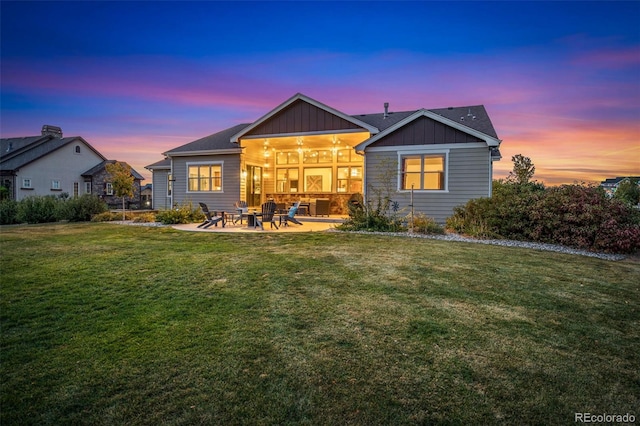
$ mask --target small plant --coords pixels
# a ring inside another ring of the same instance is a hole
[[[156,222],[156,215],[153,213],[143,213],[145,214],[140,214],[135,216],[133,220],[134,223],[151,223]]]
[[[204,216],[202,212],[199,208],[194,208],[193,203],[187,202],[170,210],[161,210],[156,215],[156,220],[164,224],[183,224],[196,222],[204,220]]]
[[[417,233],[428,234],[444,234],[445,232],[444,228],[435,221],[434,219],[427,216],[422,213],[419,213],[413,216],[413,231]]]

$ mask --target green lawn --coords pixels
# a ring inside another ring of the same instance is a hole
[[[1,228],[0,353],[0,424],[180,425],[205,424],[574,424],[574,412],[640,415],[640,264],[630,260],[615,262],[564,254],[475,244],[344,233],[284,234],[214,234],[106,224],[63,224]]]

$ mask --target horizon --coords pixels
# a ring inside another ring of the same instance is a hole
[[[163,159],[162,153],[232,126],[257,120],[298,92],[350,115],[382,112],[387,101],[391,112],[484,104],[501,141],[502,160],[494,164],[494,179],[505,178],[514,166],[510,158],[518,153],[530,158],[537,169],[533,178],[550,186],[574,182],[597,183],[611,177],[640,176],[640,2],[200,2],[1,2],[0,138],[38,135],[43,124],[60,126],[66,136],[81,136],[107,158],[127,162],[151,183],[151,173],[144,167]]]

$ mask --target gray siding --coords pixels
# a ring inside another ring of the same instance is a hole
[[[184,157],[172,157],[173,169],[173,173],[175,180],[173,188],[173,202],[179,204],[191,202],[196,206],[201,202],[206,203],[210,210],[225,211],[229,211],[233,209],[235,204],[240,198],[240,175],[241,171],[239,154],[230,154],[226,155],[215,155]],[[187,163],[196,163],[208,162],[223,162],[222,177],[222,192],[188,192]]]
[[[160,210],[165,210],[171,208],[171,200],[167,193],[168,175],[170,174],[170,170],[160,169],[153,169],[152,182],[153,182],[152,189],[153,193],[152,194],[153,209]]]
[[[449,150],[448,161],[448,191],[414,191],[414,212],[421,212],[441,223],[445,222],[446,218],[452,215],[454,207],[465,204],[470,199],[489,196],[491,184],[490,173],[491,165],[488,148],[459,148]],[[398,191],[398,151],[388,152],[368,152],[365,157],[366,171],[365,181],[367,196],[370,200],[374,193],[372,187],[382,190],[391,187],[391,200],[399,202],[401,207],[408,215],[410,202],[410,192]],[[391,175],[392,179],[385,182],[381,178],[384,174]]]

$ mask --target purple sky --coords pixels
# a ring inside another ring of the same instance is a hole
[[[611,176],[640,175],[640,2],[266,2],[1,2],[0,135],[4,137],[36,135],[43,124],[62,126],[65,136],[80,135],[107,157],[125,161],[150,179],[144,166],[162,159],[162,152],[241,122],[254,121],[299,91],[348,114],[381,112],[386,101],[392,111],[484,104],[502,141],[503,160],[495,165],[496,177],[504,177],[512,167],[511,156],[519,153],[531,158],[536,166],[536,178],[549,184],[599,181]]]

